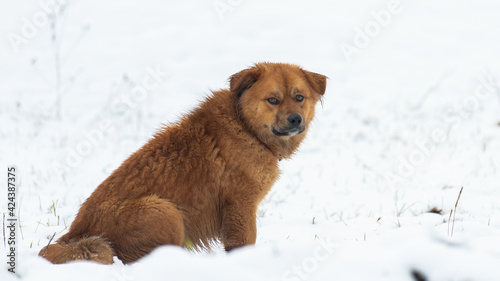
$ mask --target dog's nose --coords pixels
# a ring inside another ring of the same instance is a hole
[[[302,117],[298,114],[292,114],[287,118],[290,125],[294,127],[299,127],[302,122]]]

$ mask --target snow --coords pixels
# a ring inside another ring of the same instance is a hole
[[[125,0],[117,2],[60,0],[68,6],[57,18],[61,58],[62,120],[56,119],[56,74],[50,24],[39,24],[54,1],[25,1],[0,4],[0,49],[0,152],[1,182],[6,183],[7,165],[16,164],[21,182],[18,193],[22,230],[19,234],[18,278],[1,269],[0,280],[213,280],[414,280],[413,271],[430,280],[500,280],[500,53],[498,10],[500,3],[492,1],[372,1],[364,0],[348,1],[236,1],[232,0],[194,1]],[[220,248],[211,253],[193,253],[171,246],[163,246],[135,264],[126,267],[118,260],[110,266],[81,262],[55,266],[36,256],[39,250],[48,243],[53,232],[60,238],[73,219],[81,203],[125,158],[140,147],[164,122],[174,122],[212,90],[227,87],[227,77],[258,61],[293,62],[330,78],[323,105],[318,105],[316,119],[297,156],[281,163],[282,175],[258,210],[258,237],[255,247],[248,247],[226,254]],[[16,48],[10,41],[13,33],[25,38]],[[454,220],[448,218],[463,187]],[[7,210],[6,191],[0,198],[1,210]],[[22,35],[27,21],[33,24],[30,32]],[[427,213],[436,206],[443,214]],[[0,255],[5,257],[8,251],[2,245]]]

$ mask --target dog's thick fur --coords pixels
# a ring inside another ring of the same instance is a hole
[[[325,92],[326,77],[289,64],[259,63],[230,77],[230,89],[216,91],[189,114],[185,115],[178,123],[167,126],[139,150],[132,155],[99,186],[81,207],[68,233],[61,237],[57,242],[42,249],[39,254],[54,263],[83,259],[112,264],[114,254],[125,263],[134,262],[162,244],[188,245],[198,248],[208,248],[213,241],[220,241],[228,251],[236,247],[256,243],[256,215],[257,207],[279,176],[278,161],[292,156],[305,136],[315,112],[315,105]]]

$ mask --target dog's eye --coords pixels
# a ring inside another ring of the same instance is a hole
[[[296,99],[297,102],[302,102],[304,99],[305,98],[301,95],[296,95],[295,99]]]
[[[279,100],[277,98],[271,97],[272,98],[268,98],[267,100],[270,104],[275,105],[279,104]]]

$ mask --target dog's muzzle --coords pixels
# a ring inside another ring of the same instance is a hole
[[[305,124],[302,119],[301,115],[297,114],[290,114],[287,119],[288,123],[286,127],[282,127],[277,129],[272,126],[271,125],[271,129],[274,135],[279,136],[293,136],[297,135],[301,133],[305,130]]]

